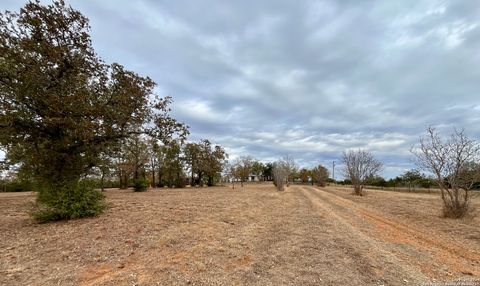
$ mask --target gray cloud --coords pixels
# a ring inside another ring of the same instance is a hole
[[[480,88],[480,22],[480,6],[472,1],[405,1],[398,2],[336,1],[219,1],[88,1],[72,0],[67,2],[90,18],[94,45],[99,54],[108,62],[116,61],[141,74],[151,76],[158,84],[158,93],[175,97],[174,114],[191,126],[192,139],[208,138],[228,148],[233,157],[248,154],[264,160],[272,160],[284,154],[293,154],[302,165],[309,166],[320,163],[331,165],[332,160],[338,161],[342,151],[349,148],[368,148],[387,165],[384,175],[390,177],[413,167],[409,150],[427,126],[437,126],[448,131],[454,126],[464,128],[474,138],[480,138],[480,102],[478,92]],[[8,0],[0,4],[2,9],[17,9],[24,2]]]

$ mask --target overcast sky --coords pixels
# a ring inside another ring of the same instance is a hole
[[[285,154],[291,154],[302,167],[322,163],[330,168],[333,160],[339,162],[343,150],[350,148],[368,149],[385,164],[384,176],[391,177],[413,167],[409,150],[428,126],[435,126],[448,133],[453,127],[464,128],[469,136],[480,139],[480,3],[476,1],[283,1],[276,0],[210,1],[170,1],[66,0],[90,19],[94,49],[107,62],[117,62],[142,75],[148,75],[158,83],[157,94],[173,96],[174,100],[173,111],[176,117],[190,126],[191,140],[206,138],[225,147],[233,158],[240,155],[250,155],[265,161],[272,161]],[[26,1],[1,0],[0,9],[19,9]]]

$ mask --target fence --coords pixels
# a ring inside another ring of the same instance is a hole
[[[380,190],[387,191],[403,192],[414,193],[436,193],[441,191],[437,188],[432,188],[412,187],[395,187],[397,186],[392,187],[388,187],[370,186],[364,186],[364,189]],[[349,188],[353,188],[353,186],[351,185],[338,185],[328,184],[331,186],[342,187]]]

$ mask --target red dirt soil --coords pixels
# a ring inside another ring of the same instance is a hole
[[[349,189],[292,185],[284,192],[279,193],[269,184],[249,184],[242,188],[223,187],[178,189],[154,189],[144,193],[135,193],[130,190],[108,190],[106,194],[110,207],[105,214],[92,218],[36,225],[28,216],[27,211],[34,198],[33,193],[0,193],[0,285],[279,285],[416,285],[435,281],[472,280],[480,278],[480,215],[460,220],[445,219],[440,217],[441,202],[437,194],[415,194],[368,190],[365,197],[354,197]],[[480,199],[477,195],[473,200],[473,206],[479,209]]]

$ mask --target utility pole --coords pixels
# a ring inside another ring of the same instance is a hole
[[[332,164],[332,178],[334,182],[334,184],[336,184],[335,179],[335,161],[333,161]]]

